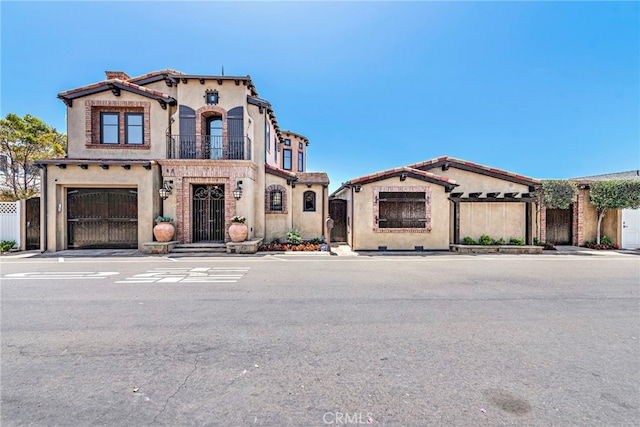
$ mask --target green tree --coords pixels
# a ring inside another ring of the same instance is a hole
[[[568,209],[574,201],[575,203],[578,192],[578,187],[576,183],[568,180],[542,180],[542,203],[546,208],[553,209]]]
[[[632,209],[640,208],[640,180],[611,180],[609,181],[595,181],[590,184],[590,196],[591,202],[595,207],[598,214],[597,231],[597,244],[600,244],[601,230],[601,223],[604,216],[609,210]]]
[[[7,201],[13,201],[33,196],[39,192],[39,170],[33,165],[35,160],[61,156],[65,155],[66,145],[66,135],[61,134],[41,120],[28,114],[22,118],[10,112],[5,118],[0,120],[0,148],[2,176],[1,181],[2,190],[0,194],[0,199]]]

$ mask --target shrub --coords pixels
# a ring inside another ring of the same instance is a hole
[[[482,234],[479,240],[479,244],[482,245],[492,245],[495,243],[494,239],[489,236],[485,234]]]
[[[613,247],[613,245],[610,239],[605,234],[601,239],[601,244],[606,246],[609,247]]]
[[[0,241],[0,252],[5,253],[3,252],[7,252],[10,250],[16,245],[16,241],[14,240],[4,240]]]
[[[517,238],[511,237],[509,240],[509,245],[515,245],[524,246],[525,244],[525,240],[522,238]]]
[[[506,241],[502,238],[499,239],[494,242],[496,246],[497,245],[505,245],[506,243]]]
[[[286,238],[286,242],[288,243],[295,244],[299,244],[303,242],[303,240],[298,230],[294,229],[292,229],[287,233]]]
[[[468,236],[466,236],[465,238],[464,236],[463,243],[466,245],[476,245],[478,244],[475,240]]]
[[[155,218],[155,222],[158,223],[167,222],[171,222],[174,220],[170,217],[166,216],[159,216]]]

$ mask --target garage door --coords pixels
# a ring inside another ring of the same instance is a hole
[[[138,244],[137,237],[138,220],[137,191],[133,189],[121,188],[69,188],[67,194],[68,249],[114,248],[137,248]]]

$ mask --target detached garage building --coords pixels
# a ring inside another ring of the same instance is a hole
[[[476,240],[483,234],[507,240],[514,238],[524,239],[527,244],[532,244],[535,233],[535,196],[540,184],[539,180],[455,158],[445,156],[403,167],[388,170],[349,180],[330,196],[330,208],[337,232],[332,234],[332,241],[344,239],[354,250],[376,250],[385,248],[390,250],[449,249],[449,244],[460,244],[466,235]]]

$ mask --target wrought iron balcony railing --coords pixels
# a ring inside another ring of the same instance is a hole
[[[174,159],[200,159],[223,160],[251,160],[251,141],[249,137],[227,136],[187,135],[179,134],[177,135],[167,135],[167,158]]]

